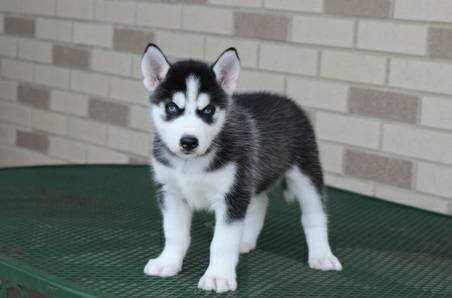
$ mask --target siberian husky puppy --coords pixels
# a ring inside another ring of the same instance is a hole
[[[157,45],[151,44],[146,48],[141,64],[144,84],[150,95],[150,112],[155,130],[152,158],[152,162],[159,201],[162,213],[165,244],[160,256],[148,261],[144,269],[145,274],[164,277],[176,275],[182,268],[184,257],[190,244],[190,228],[193,210],[205,209],[214,212],[216,220],[213,238],[210,247],[210,264],[197,285],[201,289],[218,292],[234,291],[237,287],[236,268],[240,253],[247,253],[254,249],[264,222],[268,201],[266,193],[282,178],[285,191],[285,197],[300,204],[303,214],[301,220],[309,251],[308,263],[311,268],[322,270],[341,270],[342,266],[331,250],[328,239],[323,176],[314,131],[305,113],[290,99],[284,96],[264,92],[248,93],[234,93],[240,72],[240,61],[236,49],[230,48],[224,51],[212,65],[193,60],[185,60],[171,64]]]

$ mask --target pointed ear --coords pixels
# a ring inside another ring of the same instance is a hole
[[[236,87],[239,76],[240,70],[240,60],[236,49],[232,47],[223,52],[212,66],[212,69],[215,74],[216,78],[218,82],[222,87],[226,93],[231,94],[233,93]]]
[[[141,67],[143,77],[143,83],[146,89],[150,92],[154,91],[160,83],[165,77],[170,67],[170,64],[159,47],[154,44],[149,44],[146,48],[142,58]]]

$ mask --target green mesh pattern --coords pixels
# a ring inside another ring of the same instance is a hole
[[[75,297],[82,292],[96,296],[129,297],[164,297],[207,296],[213,295],[197,289],[196,285],[208,264],[209,247],[214,221],[211,215],[203,213],[195,214],[192,230],[192,243],[181,273],[175,277],[164,279],[144,276],[143,268],[147,260],[158,255],[163,245],[160,214],[153,196],[153,186],[150,180],[149,169],[143,166],[60,166],[10,169],[0,170],[0,278],[12,279],[16,276],[23,276],[29,283],[46,290],[46,282],[59,290],[59,296]],[[241,297],[360,297],[364,296],[385,297],[452,297],[452,219],[447,217],[380,201],[343,191],[329,189],[330,238],[334,251],[344,266],[343,272],[322,272],[309,269],[306,262],[307,250],[300,223],[300,212],[297,204],[286,205],[277,188],[271,195],[270,207],[265,226],[256,250],[240,259],[238,270],[238,291],[226,295]],[[11,271],[10,264],[15,263],[16,269]],[[33,272],[34,279],[27,275],[28,271]],[[21,270],[26,273],[20,275],[13,274]]]

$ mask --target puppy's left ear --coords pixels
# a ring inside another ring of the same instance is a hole
[[[170,67],[170,65],[168,61],[159,47],[154,44],[149,44],[146,48],[142,58],[141,67],[143,77],[143,83],[146,89],[150,92],[154,91],[160,83],[165,77]]]
[[[212,69],[215,74],[217,82],[220,84],[226,93],[231,95],[234,91],[236,87],[239,76],[240,70],[240,60],[236,49],[232,47],[223,52],[212,66]]]

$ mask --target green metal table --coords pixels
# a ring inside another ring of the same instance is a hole
[[[196,285],[208,264],[208,250],[214,223],[212,215],[202,212],[195,215],[192,230],[192,243],[181,273],[175,277],[164,279],[144,276],[143,267],[148,259],[158,255],[163,245],[160,213],[154,198],[154,189],[150,179],[150,168],[143,166],[58,166],[0,169],[0,297],[6,297],[7,293],[12,297],[95,297],[161,297],[216,296],[197,289]],[[307,251],[300,223],[300,211],[297,205],[287,205],[281,197],[280,189],[276,188],[271,195],[271,202],[265,226],[256,250],[245,256],[241,256],[238,268],[238,290],[222,296],[254,297],[452,297],[452,218],[381,201],[336,189],[328,189],[331,239],[332,247],[344,266],[343,272],[322,272],[309,269],[306,262]]]

